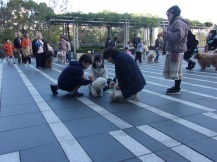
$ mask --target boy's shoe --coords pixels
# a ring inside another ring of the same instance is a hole
[[[51,84],[50,87],[53,94],[56,95],[58,94],[57,90],[55,86]]]
[[[74,92],[70,92],[67,94],[71,97],[81,97],[85,95],[82,93],[76,92],[72,93]]]
[[[174,87],[173,89],[167,90],[166,94],[172,94],[170,95],[177,94],[181,94],[181,89],[178,89]]]
[[[195,67],[196,63],[194,62],[192,62],[191,69],[193,69]]]

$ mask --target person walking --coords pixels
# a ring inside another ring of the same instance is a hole
[[[13,64],[16,64],[15,61],[13,54],[14,51],[16,50],[12,44],[9,40],[10,39],[5,39],[5,44],[4,42],[3,49],[5,50],[7,62],[8,62],[8,65],[10,65],[10,58],[12,58]]]
[[[188,32],[187,41],[187,50],[184,54],[184,60],[188,63],[188,67],[186,67],[187,70],[191,70],[195,67],[196,63],[197,62],[192,61],[191,58],[194,53],[195,50],[197,49],[198,41],[195,36],[191,31],[189,28]]]
[[[162,42],[160,38],[160,35],[158,35],[156,40],[155,41],[155,48],[156,56],[154,60],[155,63],[159,63],[159,60],[158,62],[160,54],[160,49],[162,46]]]
[[[138,59],[140,64],[141,62],[142,64],[142,55],[143,49],[143,45],[140,41],[139,39],[136,50],[135,62],[137,62]]]
[[[21,46],[22,39],[19,32],[18,31],[17,36],[14,40],[14,46],[16,50],[17,54],[18,62],[19,63],[23,62],[21,63],[25,62],[23,60],[22,45]]]
[[[181,90],[180,85],[183,77],[182,70],[183,56],[185,51],[187,51],[187,43],[188,25],[187,21],[183,19],[180,15],[181,11],[179,7],[176,5],[169,8],[166,13],[168,18],[169,24],[168,29],[162,33],[162,35],[165,39],[166,43],[165,45],[166,55],[163,73],[163,75],[166,79],[170,79],[175,81],[175,85],[171,88],[167,89],[166,94],[180,94]]]

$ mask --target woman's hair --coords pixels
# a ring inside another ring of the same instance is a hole
[[[43,39],[42,34],[39,32],[37,32],[36,35],[36,39],[39,39],[37,38],[42,39]]]
[[[178,15],[179,17],[181,13],[181,9],[176,5],[171,7],[167,10],[166,14],[169,15],[167,14],[172,13],[174,16],[171,21],[170,24],[173,23],[173,22]]]
[[[87,55],[89,54],[84,54],[80,57],[79,62],[85,61],[83,62],[88,63],[92,64],[92,60],[91,56]]]
[[[111,47],[107,47],[104,51],[103,54],[103,58],[105,59],[109,59],[107,58],[112,57],[113,58],[116,52],[116,50],[115,49]]]
[[[92,66],[93,68],[97,68],[96,63],[94,62],[99,61],[99,62],[102,61],[102,63],[101,67],[105,68],[104,67],[104,61],[102,55],[99,54],[95,56],[94,59]]]

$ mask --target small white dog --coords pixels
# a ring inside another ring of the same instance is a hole
[[[58,51],[57,54],[58,63],[59,62],[64,62],[62,63],[66,64],[66,52],[62,51]]]
[[[98,77],[95,81],[94,80],[90,86],[90,92],[94,98],[95,97],[102,96],[103,94],[103,90],[107,85],[107,81],[106,79],[102,77]]]
[[[154,63],[154,59],[155,55],[152,53],[150,54],[148,54],[147,57],[147,62],[150,63]]]

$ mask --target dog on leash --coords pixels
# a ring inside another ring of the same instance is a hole
[[[147,57],[147,59],[148,63],[154,63],[154,57],[155,57],[153,53],[151,55],[150,53]]]
[[[210,52],[206,53],[206,52],[199,51],[195,54],[194,59],[197,59],[198,60],[198,64],[201,66],[201,70],[204,70],[208,65],[208,67],[212,65],[214,68],[215,66],[215,70],[217,70],[217,50]]]

